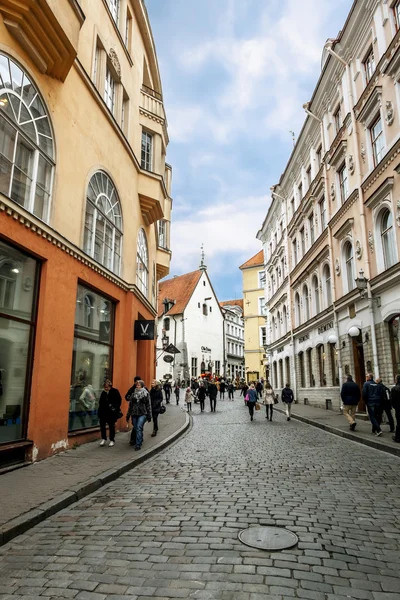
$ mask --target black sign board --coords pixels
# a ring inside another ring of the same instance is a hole
[[[164,355],[163,360],[168,363],[172,363],[174,361],[174,357],[171,355]]]
[[[154,320],[136,320],[134,326],[134,340],[154,340]]]
[[[103,321],[105,322],[100,322],[99,327],[99,341],[101,342],[110,343],[111,341],[111,325],[110,321]]]
[[[168,353],[173,354],[177,354],[181,352],[172,344],[170,344],[165,348],[165,352]]]

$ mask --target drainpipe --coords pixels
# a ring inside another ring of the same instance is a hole
[[[174,321],[174,343],[175,347],[177,347],[176,338],[177,323],[176,322],[175,317],[173,314],[172,317]],[[176,381],[175,364],[175,359],[177,355],[175,354],[174,353],[173,368],[173,372],[174,378]]]

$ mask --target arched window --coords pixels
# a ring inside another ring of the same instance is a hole
[[[282,331],[283,335],[286,335],[287,331],[287,310],[285,305],[284,304],[282,314],[283,326]]]
[[[309,321],[310,317],[309,294],[307,285],[304,285],[303,290],[303,297],[304,313],[304,317],[305,321]]]
[[[276,322],[275,317],[272,317],[272,331],[271,333],[272,341],[275,341],[276,337]]]
[[[350,242],[346,242],[344,249],[344,255],[346,268],[347,286],[347,291],[350,292],[355,286],[354,256],[352,244]]]
[[[277,316],[277,338],[278,340],[281,336],[281,315],[280,311],[278,311]]]
[[[54,151],[53,136],[49,119],[45,106],[37,89],[28,76],[14,61],[0,53],[0,191],[44,221],[49,221],[50,200],[54,163]]]
[[[138,234],[137,249],[137,266],[136,279],[137,285],[141,292],[147,297],[148,291],[148,276],[149,272],[148,267],[148,252],[146,236],[144,231],[141,227]]]
[[[295,298],[295,318],[296,326],[299,326],[301,323],[300,301],[300,297],[298,293],[296,291]]]
[[[14,299],[16,287],[16,282],[19,271],[17,265],[11,262],[6,261],[1,264],[0,269],[0,308],[9,309],[14,309]]]
[[[91,329],[93,328],[93,324],[94,300],[92,296],[88,294],[87,293],[84,297],[84,326]]]
[[[331,280],[330,267],[326,264],[323,269],[323,284],[325,300],[325,308],[329,307],[332,303]]]
[[[314,276],[312,282],[313,298],[314,310],[314,314],[317,315],[320,311],[320,303],[319,288],[319,284],[317,276]]]
[[[87,191],[87,196],[84,237],[84,251],[101,264],[116,274],[120,274],[122,229],[121,207],[117,192],[113,183],[108,175],[102,171],[98,171],[91,177]]]
[[[385,268],[388,269],[396,263],[396,254],[395,250],[396,244],[394,233],[393,224],[393,219],[391,211],[386,209],[381,213],[380,223],[380,227],[382,248]]]

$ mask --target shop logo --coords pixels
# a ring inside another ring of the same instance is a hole
[[[134,327],[134,340],[154,340],[154,320],[136,320]]]

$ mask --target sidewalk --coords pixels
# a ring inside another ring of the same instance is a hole
[[[170,404],[165,414],[159,416],[159,431],[156,437],[151,437],[152,425],[147,423],[144,430],[144,441],[142,450],[136,451],[129,444],[130,432],[118,433],[116,437],[116,445],[112,448],[99,446],[99,441],[88,443],[33,464],[4,474],[0,476],[0,546],[36,524],[103,486],[136,466],[175,440],[187,430],[190,424],[189,415],[180,408]]]
[[[369,420],[358,420],[356,415],[357,426],[355,431],[350,431],[348,422],[344,415],[340,414],[338,411],[326,410],[308,405],[296,404],[292,404],[292,418],[296,419],[334,434],[369,446],[395,455],[400,456],[400,443],[393,442],[392,437],[394,434],[389,432],[389,427],[387,423],[382,425],[383,436],[377,437],[371,433],[371,424]],[[285,413],[285,405],[281,402],[273,408],[281,413]]]

